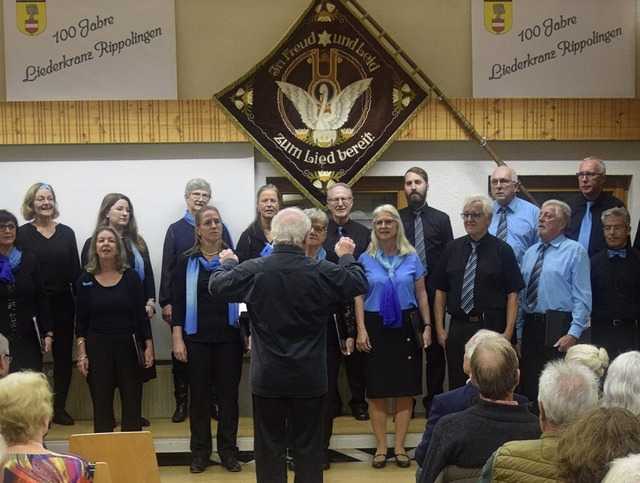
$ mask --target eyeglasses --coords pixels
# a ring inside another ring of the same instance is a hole
[[[353,200],[353,197],[349,196],[350,197],[341,197],[331,198],[327,200],[327,202],[333,205],[344,204],[346,204],[345,205]]]
[[[9,364],[12,362],[12,357],[8,354],[2,354],[1,356],[5,358]]]
[[[589,179],[587,180],[592,180],[598,176],[604,175],[602,174],[604,173],[586,172],[577,172],[576,175],[578,179],[585,178]]]
[[[326,227],[320,226],[315,225],[311,227],[311,230],[315,232],[316,233],[320,234],[326,231],[328,229],[324,228]]]
[[[479,219],[485,213],[469,212],[462,212],[464,213],[460,213],[460,215],[463,220],[470,217],[470,218],[475,219]]]
[[[624,231],[627,227],[623,225],[607,225],[603,227],[603,231],[606,233],[607,232],[619,232]]]
[[[190,195],[192,198],[196,200],[201,199],[205,201],[207,201],[210,199],[210,195],[208,193],[198,192],[191,192]]]
[[[0,224],[0,232],[9,231],[7,232],[12,232],[16,231],[16,225],[12,223],[8,223],[6,224]]]
[[[373,224],[377,227],[390,227],[397,223],[397,221],[395,220],[378,220],[373,222]]]
[[[507,179],[491,179],[490,183],[492,187],[493,186],[497,186],[499,185],[508,186],[509,184],[516,183],[516,181]]]

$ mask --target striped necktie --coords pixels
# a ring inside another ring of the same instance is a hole
[[[425,245],[424,233],[422,220],[420,211],[414,211],[415,218],[414,221],[414,234],[415,242],[414,246],[416,250],[418,256],[422,264],[425,269],[427,268]]]
[[[543,265],[544,255],[545,252],[548,247],[548,244],[541,244],[538,250],[537,258],[532,271],[527,288],[527,293],[525,301],[528,309],[533,312],[538,302],[538,291],[539,281]]]
[[[338,226],[338,240],[344,236],[345,236],[344,228],[342,226]]]
[[[463,278],[461,301],[461,308],[467,315],[474,309],[474,294],[475,278],[477,266],[477,249],[478,243],[474,241],[470,241],[472,250],[467,262]]]
[[[506,242],[507,240],[507,220],[506,216],[507,212],[507,207],[501,207],[498,211],[500,214],[499,224],[498,225],[496,235],[499,239]]]

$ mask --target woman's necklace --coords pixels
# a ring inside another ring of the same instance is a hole
[[[30,445],[33,445],[42,447],[44,448],[43,444],[38,442],[32,441],[28,441],[23,443],[18,443],[12,446]]]
[[[210,253],[205,251],[204,249],[201,249],[201,252],[206,256],[211,257],[216,255],[220,252],[218,251],[210,252]]]

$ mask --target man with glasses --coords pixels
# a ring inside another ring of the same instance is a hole
[[[174,278],[174,272],[178,259],[186,251],[194,245],[195,215],[202,207],[208,205],[211,197],[211,186],[206,180],[196,178],[189,181],[185,188],[184,198],[187,208],[183,217],[168,228],[164,243],[159,298],[163,318],[170,326],[172,321],[172,282]],[[183,422],[187,417],[188,389],[188,382],[186,364],[177,360],[172,353],[173,366],[172,370],[176,408],[171,420],[175,423]],[[227,227],[223,224],[222,239],[228,248],[233,248],[231,238]],[[213,401],[213,416],[217,419],[217,407]]]
[[[606,164],[598,157],[588,157],[581,162],[577,176],[581,193],[568,199],[567,203],[571,209],[571,221],[564,234],[569,238],[580,242],[588,252],[589,256],[593,256],[606,248],[602,226],[601,216],[604,211],[616,207],[624,207],[624,203],[614,196],[603,191],[603,187],[606,177]]]
[[[493,204],[494,212],[488,232],[508,243],[513,248],[516,258],[520,264],[525,252],[528,248],[539,241],[537,230],[538,217],[540,212],[539,208],[531,203],[516,196],[520,184],[515,171],[504,164],[496,168],[491,176],[491,193],[494,200]]]
[[[433,312],[435,291],[430,282],[431,276],[446,245],[453,240],[453,234],[450,219],[447,214],[432,207],[427,202],[427,193],[429,188],[428,173],[420,167],[412,167],[404,174],[404,188],[408,206],[399,210],[407,239],[414,247],[426,270],[425,282],[431,314],[431,320],[436,320]],[[442,393],[445,378],[446,362],[443,347],[439,344],[433,343],[425,349],[426,363],[426,395],[422,401],[428,415],[434,396]]]
[[[464,345],[477,330],[484,328],[498,332],[511,342],[518,313],[519,292],[525,285],[512,248],[507,243],[487,232],[493,213],[492,200],[484,194],[466,198],[461,216],[467,235],[456,239],[447,245],[439,260],[431,280],[436,290],[435,294],[434,309],[438,342],[446,351],[450,390],[463,386],[468,379],[463,369]],[[449,331],[445,331],[445,309],[451,316]]]
[[[9,367],[12,359],[9,352],[9,343],[7,338],[0,334],[0,378],[6,376],[9,372]]]
[[[602,214],[603,231],[607,248],[591,258],[591,284],[593,295],[593,306],[591,314],[591,338],[594,345],[605,347],[611,359],[623,352],[639,349],[638,321],[640,317],[640,252],[629,246],[628,239],[631,231],[630,216],[625,208],[620,207],[607,210]]]
[[[521,264],[522,274],[527,284],[520,297],[521,309],[516,328],[518,342],[517,349],[521,356],[521,393],[532,401],[538,401],[538,377],[547,361],[560,357],[577,342],[587,325],[587,320],[591,310],[590,264],[586,251],[581,244],[566,237],[564,233],[571,221],[571,210],[566,203],[556,200],[548,200],[542,205],[537,230],[542,241],[527,249]]]
[[[353,194],[351,188],[346,183],[335,183],[328,188],[327,195],[327,205],[331,214],[325,240],[323,246],[326,251],[326,260],[337,263],[339,258],[336,254],[334,249],[337,241],[344,236],[351,238],[355,243],[354,257],[357,259],[367,248],[370,242],[370,230],[363,225],[350,219],[350,214],[353,207]],[[365,396],[366,390],[362,354],[358,351],[354,351],[345,361],[347,376],[352,396],[349,405],[356,420],[364,421],[369,419],[368,406]],[[346,304],[345,311],[353,310],[353,300]]]

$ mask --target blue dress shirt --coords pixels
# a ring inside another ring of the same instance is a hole
[[[526,288],[520,293],[520,311],[516,327],[517,337],[521,340],[524,323],[524,313],[544,313],[551,310],[571,312],[573,317],[568,334],[578,338],[587,327],[587,320],[591,312],[592,304],[592,294],[590,280],[590,262],[586,251],[582,245],[575,241],[567,238],[562,234],[550,242],[544,256],[544,261],[538,288],[538,300],[536,306],[531,311],[525,306]],[[522,260],[521,269],[524,279],[528,284],[538,253],[538,248],[541,243],[537,243],[527,250]]]
[[[540,211],[538,207],[531,203],[522,199],[516,197],[506,206],[507,232],[507,242],[512,248],[519,264],[521,264],[524,254],[529,247],[540,241],[537,231],[538,220]],[[496,201],[494,201],[494,213],[488,230],[492,235],[496,236],[500,217],[498,211],[502,206]]]

